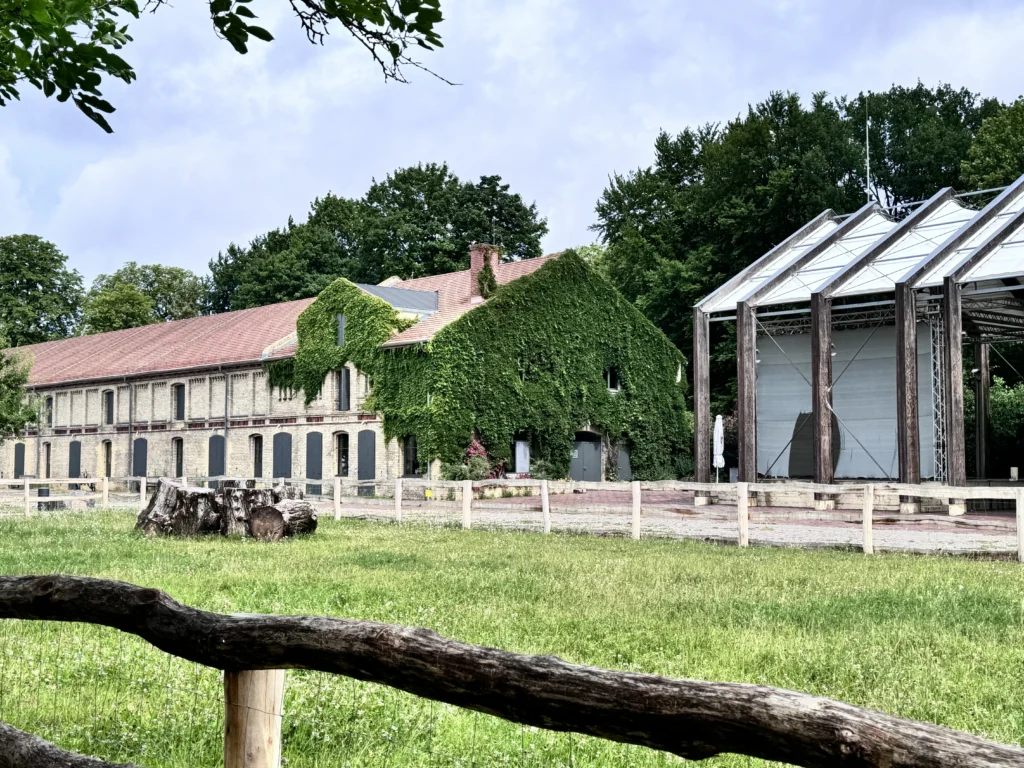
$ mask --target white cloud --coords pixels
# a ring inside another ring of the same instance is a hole
[[[23,233],[29,227],[29,214],[28,207],[22,196],[20,180],[15,176],[10,166],[10,159],[8,150],[0,145],[0,236]]]

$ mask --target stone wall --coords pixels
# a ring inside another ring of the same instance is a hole
[[[378,416],[360,410],[368,393],[367,378],[352,369],[351,411],[338,411],[338,376],[330,374],[319,397],[306,408],[301,394],[269,389],[261,366],[246,366],[203,373],[156,377],[137,381],[39,390],[40,404],[53,397],[53,424],[48,428],[45,412],[40,419],[41,427],[20,440],[8,439],[0,447],[0,478],[15,477],[15,444],[25,444],[25,474],[46,477],[45,460],[47,445],[50,453],[50,477],[67,478],[71,442],[80,441],[82,477],[103,477],[105,443],[110,442],[112,460],[111,477],[131,476],[135,440],[147,440],[147,476],[172,476],[174,472],[174,441],[183,441],[183,474],[188,477],[208,476],[211,436],[226,436],[226,471],[228,475],[253,476],[255,436],[263,437],[263,477],[273,475],[273,437],[282,431],[292,435],[291,476],[306,476],[307,435],[313,431],[322,434],[321,473],[326,482],[334,477],[338,466],[337,433],[349,433],[349,478],[358,477],[358,432],[368,429],[376,434],[376,479],[393,479],[401,470],[401,449],[396,440],[386,444]],[[185,420],[175,420],[174,387],[185,385]],[[103,400],[107,391],[114,391],[114,424],[106,423]]]

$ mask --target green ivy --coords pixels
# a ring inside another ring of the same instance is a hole
[[[690,457],[692,422],[686,407],[685,357],[659,330],[572,250],[505,286],[489,300],[442,328],[430,343],[384,350],[379,345],[407,325],[389,305],[345,280],[336,280],[298,319],[298,347],[289,386],[304,390],[308,404],[320,390],[326,376],[349,360],[374,379],[373,391],[365,407],[382,415],[386,439],[415,433],[422,466],[434,459],[460,464],[471,440],[478,435],[492,459],[510,460],[513,441],[523,435],[530,440],[533,456],[563,476],[567,475],[575,432],[587,426],[631,447],[631,463],[636,479],[661,479],[685,473]],[[610,367],[617,370],[621,390],[610,393],[604,376]],[[336,345],[337,314],[346,314],[345,345]],[[290,378],[277,362],[271,368],[271,380]]]

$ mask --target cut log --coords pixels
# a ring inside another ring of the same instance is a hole
[[[147,506],[139,513],[136,528],[151,536],[164,535],[189,536],[219,531],[221,526],[220,506],[212,489],[187,487],[180,483],[167,478],[160,478],[158,487]]]
[[[290,536],[312,533],[316,530],[318,523],[317,512],[310,502],[303,500],[296,500],[286,499],[276,503],[273,507],[282,514],[285,528],[285,535]]]
[[[261,506],[253,509],[251,513],[250,528],[252,537],[261,541],[278,541],[285,535],[285,525],[284,516],[281,511],[272,506]]]
[[[218,488],[242,488],[253,489],[256,487],[256,483],[255,479],[247,478],[224,478],[218,481]]]
[[[133,764],[114,764],[90,757],[66,751],[38,737],[19,730],[5,723],[0,723],[0,768],[23,768],[27,766],[34,768],[140,768]]]
[[[300,486],[294,485],[282,485],[284,484],[273,487],[274,497],[274,504],[286,499],[295,500],[300,500],[304,498],[303,492]]]
[[[256,508],[271,505],[274,501],[274,493],[269,489],[263,489],[232,487],[218,488],[217,498],[222,510],[222,527],[221,532],[225,535],[249,535],[251,511]]]

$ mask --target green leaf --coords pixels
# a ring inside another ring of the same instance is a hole
[[[81,111],[103,129],[107,133],[113,133],[113,129],[102,115],[91,108],[81,100],[76,98],[74,101]]]
[[[256,15],[247,7],[243,5],[239,5],[235,10],[235,14],[240,17],[251,18],[256,18]]]
[[[52,80],[46,80],[43,84],[44,95],[48,98],[54,94],[56,87]]]
[[[231,0],[210,0],[209,6],[211,15],[216,16],[225,13],[231,9]]]
[[[274,39],[271,33],[264,28],[252,25],[248,25],[246,29],[252,36],[264,41],[270,42]]]

